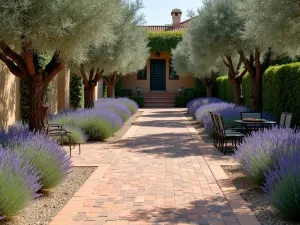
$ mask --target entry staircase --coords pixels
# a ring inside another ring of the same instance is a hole
[[[145,108],[173,108],[174,106],[175,100],[175,96],[178,96],[178,92],[148,92],[146,93],[141,93],[141,97],[142,95],[144,98],[144,100]]]

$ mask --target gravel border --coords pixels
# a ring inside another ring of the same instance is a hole
[[[261,189],[261,188],[252,183],[246,176],[243,171],[241,167],[237,165],[233,166],[226,165],[221,166],[225,172],[232,181],[233,185],[235,186],[238,192],[247,203],[249,208],[253,211],[255,215],[261,224],[262,225],[299,225],[300,222],[289,221],[281,217],[278,211],[271,206],[268,197]]]
[[[45,225],[49,224],[52,220],[61,210],[66,204],[73,196],[78,189],[80,188],[96,169],[98,167],[73,167],[71,172],[63,182],[58,186],[50,191],[46,192],[40,197],[36,199],[17,216],[8,221],[4,221],[0,222],[1,225]]]

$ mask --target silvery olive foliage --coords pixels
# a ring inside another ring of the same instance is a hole
[[[98,46],[91,45],[89,49],[89,60],[83,65],[87,69],[97,68],[104,71],[105,76],[115,72],[120,75],[127,75],[136,72],[144,67],[149,56],[149,48],[147,47],[148,43],[147,32],[146,28],[139,26],[144,21],[142,15],[138,12],[143,6],[142,1],[133,2],[125,2],[121,13],[122,21],[115,26],[114,29],[115,41],[109,44]]]
[[[250,37],[259,46],[266,48],[271,47],[274,52],[280,54],[287,53],[291,56],[294,56],[300,53],[300,4],[299,0],[266,0],[262,1],[258,0],[245,0],[241,6],[240,11],[241,16],[247,18],[245,24],[244,37]]]
[[[120,0],[83,0],[79,1],[71,0],[22,0],[0,0],[0,39],[10,46],[20,52],[21,42],[31,42],[35,51],[40,52],[53,52],[58,50],[64,59],[71,59],[79,62],[86,58],[86,46],[91,43],[98,45],[110,42],[114,40],[114,33],[112,29],[113,25],[121,20],[120,14],[121,8]]]

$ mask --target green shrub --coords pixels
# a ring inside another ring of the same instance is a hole
[[[143,108],[144,106],[144,97],[142,96],[130,96],[129,99],[130,99],[136,102],[136,104],[140,107],[138,108]]]
[[[131,97],[132,95],[132,90],[130,89],[122,89],[118,92],[120,93],[116,96],[119,97]]]
[[[175,31],[177,32],[171,31],[162,31],[160,32],[149,32],[148,34],[149,42],[149,46],[151,50],[151,51],[155,51],[170,52],[172,48],[173,49],[176,48],[177,44],[182,40],[184,32],[180,31]]]
[[[116,83],[115,88],[115,97],[124,97],[119,95],[122,95],[121,91],[122,93],[122,80],[121,79]]]
[[[300,124],[300,106],[299,102],[300,90],[300,63],[293,63],[279,66],[272,66],[265,72],[263,80],[263,110],[271,114],[276,118],[279,119],[281,112],[285,112],[285,111],[293,113],[293,124]]]
[[[70,77],[70,104],[72,108],[79,108],[83,107],[84,100],[83,95],[83,82],[81,77],[77,75],[73,75],[73,73]]]
[[[195,78],[195,85],[196,97],[206,97],[206,90],[201,80],[197,78]]]
[[[225,101],[234,103],[234,97],[232,84],[230,82],[228,78],[228,76],[221,76],[216,79],[215,87],[216,85],[216,97],[217,97]]]
[[[189,101],[190,102],[193,98],[194,97],[184,96],[176,96],[175,98],[175,102],[174,106],[180,108],[186,108]]]
[[[195,89],[187,88],[188,89],[184,89],[184,96],[192,98],[196,97],[196,93]]]
[[[243,78],[242,84],[243,98],[244,105],[248,107],[249,108],[250,108],[251,98],[250,99],[251,91],[250,93],[251,87],[251,79],[249,74],[247,73]]]

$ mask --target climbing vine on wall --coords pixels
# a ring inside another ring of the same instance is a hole
[[[182,31],[162,31],[160,32],[148,32],[149,44],[151,51],[156,51],[169,52],[176,47],[178,43],[182,40],[184,32]]]

